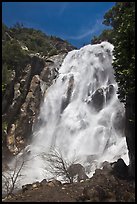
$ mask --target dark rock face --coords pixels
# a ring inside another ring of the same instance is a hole
[[[40,80],[38,75],[34,75],[31,81],[30,85],[29,90],[26,97],[25,102],[21,105],[20,110],[20,117],[18,121],[18,125],[16,129],[16,138],[18,135],[22,135],[22,139],[23,138],[27,140],[31,134],[32,132],[32,128],[33,124],[35,124],[37,117],[39,113],[39,110],[42,97],[43,96],[42,93],[40,86]],[[21,125],[24,124],[24,126]]]
[[[16,154],[31,140],[32,130],[36,125],[39,121],[38,122],[38,117],[40,109],[40,106],[43,101],[45,92],[47,88],[51,85],[58,75],[58,70],[61,65],[63,60],[67,53],[63,53],[55,56],[50,57],[49,59],[45,58],[41,58],[40,56],[32,56],[30,62],[23,70],[18,79],[14,77],[9,85],[9,88],[3,98],[3,121],[5,125],[5,136],[6,134],[5,147],[6,151],[2,151],[6,153],[11,152],[12,154]],[[44,91],[41,86],[41,85],[43,82],[45,85]],[[11,134],[12,125],[15,127]]]
[[[133,96],[129,96],[127,99],[126,109],[125,114],[125,134],[128,148],[129,152],[129,161],[130,159],[129,168],[129,173],[130,175],[134,180],[135,176],[135,97]]]
[[[116,161],[118,162],[111,163],[113,171],[113,174],[119,178],[122,179],[128,179],[128,167],[123,160],[123,158],[122,160],[121,158]]]
[[[31,59],[31,74],[32,76],[37,75],[39,75],[43,69],[45,65],[45,64],[44,60],[36,56],[33,56]]]

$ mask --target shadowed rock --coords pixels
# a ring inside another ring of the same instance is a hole
[[[114,90],[115,92],[114,87],[111,83],[107,88],[106,95],[106,102],[109,102],[112,98],[114,94]]]
[[[128,177],[128,167],[125,163],[123,159],[119,158],[121,159],[116,160],[118,161],[116,162],[111,163],[113,171],[113,174],[119,178],[122,179],[127,179]]]
[[[72,92],[73,90],[74,80],[74,76],[71,76],[69,80],[67,92],[66,97],[65,96],[62,100],[61,109],[61,114],[64,110],[68,105],[70,101]]]
[[[100,111],[103,107],[105,101],[103,89],[102,88],[98,88],[100,89],[97,89],[93,95],[92,94],[91,101],[87,103],[92,105],[90,106],[94,105],[92,106],[94,107],[96,111]]]
[[[80,182],[81,180],[85,180],[89,178],[88,177],[85,172],[85,168],[80,164],[72,164],[67,170],[69,174],[71,181],[72,183],[75,175],[76,176],[77,174],[77,181]]]

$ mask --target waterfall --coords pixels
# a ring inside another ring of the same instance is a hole
[[[114,46],[107,42],[103,42],[100,44],[85,46],[78,50],[74,50],[68,53],[63,62],[59,70],[59,74],[56,80],[48,89],[45,94],[45,98],[41,108],[39,117],[42,122],[38,129],[34,132],[31,144],[25,148],[28,153],[26,157],[31,158],[23,170],[24,178],[20,185],[44,179],[44,178],[49,179],[51,175],[50,176],[46,170],[46,162],[44,156],[37,156],[48,152],[53,149],[59,149],[64,157],[69,161],[73,160],[74,155],[79,158],[80,163],[84,166],[89,176],[92,176],[96,168],[101,166],[102,162],[107,161],[111,162],[115,161],[119,158],[123,158],[127,165],[129,161],[125,135],[124,134],[124,105],[118,100],[117,91],[118,87],[114,77],[114,71],[112,66],[113,54],[112,56],[113,47]],[[17,156],[21,156],[21,153]]]

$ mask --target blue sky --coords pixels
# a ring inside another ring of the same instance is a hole
[[[73,45],[79,48],[85,44],[89,44],[91,40],[94,35],[99,35],[103,29],[107,29],[107,27],[102,24],[104,14],[113,6],[115,5],[115,2],[2,2],[2,21],[8,26],[13,26],[17,22],[22,23],[26,27],[30,27],[38,29],[44,31],[48,35],[54,35],[68,41]]]

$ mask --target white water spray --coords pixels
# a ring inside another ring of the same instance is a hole
[[[46,162],[43,157],[35,156],[44,153],[42,152],[48,153],[52,148],[59,149],[65,158],[69,161],[73,158],[74,154],[79,158],[82,165],[88,170],[89,175],[91,177],[96,167],[100,167],[100,165],[103,161],[107,161],[111,162],[116,160],[121,157],[125,160],[126,164],[128,164],[128,157],[126,140],[123,134],[124,109],[123,104],[120,103],[117,97],[117,85],[114,78],[114,72],[112,66],[112,56],[113,46],[107,42],[102,42],[101,44],[93,45],[88,45],[80,49],[69,52],[59,70],[59,75],[54,84],[50,86],[46,92],[45,99],[40,112],[40,117],[42,124],[36,132],[34,132],[32,142],[27,148],[29,151],[29,158],[33,157],[34,159],[30,160],[25,168],[23,168],[24,179],[21,181],[20,185],[34,182],[45,178],[49,180],[50,176],[45,170]]]

